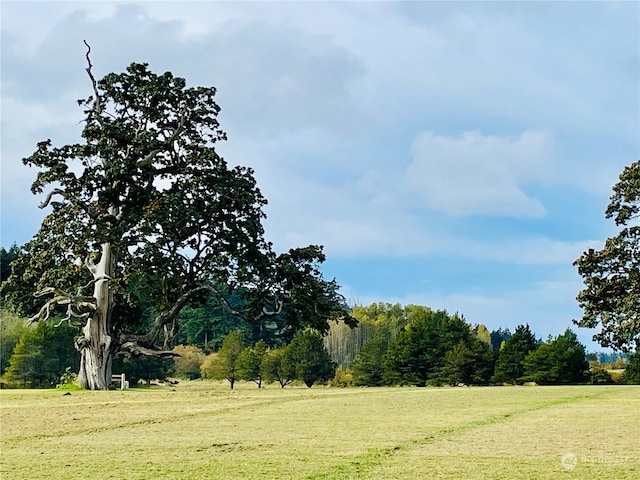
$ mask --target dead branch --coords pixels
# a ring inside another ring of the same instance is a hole
[[[91,48],[87,41],[83,39],[83,41],[87,48],[86,57],[88,67],[85,69],[91,81],[94,93],[93,104],[92,110],[96,115],[96,120],[101,121],[99,116],[102,112],[102,108],[100,100],[100,96],[98,91],[97,84],[92,72],[92,68],[93,66],[90,59]]]
[[[120,345],[120,351],[127,359],[144,355],[147,356],[153,356],[158,358],[177,357],[181,356],[177,353],[172,351],[166,350],[157,350],[145,347],[140,345],[134,341],[128,341]]]
[[[72,318],[84,319],[90,316],[92,312],[82,311],[88,309],[94,311],[96,310],[95,299],[91,297],[79,295],[72,295],[65,292],[59,292],[56,294],[56,290],[52,287],[48,287],[33,294],[37,298],[49,294],[55,294],[55,295],[44,304],[37,313],[28,319],[29,324],[41,320],[49,320],[51,313],[51,309],[61,305],[67,305],[66,316],[56,326],[60,325],[65,321],[71,321]]]

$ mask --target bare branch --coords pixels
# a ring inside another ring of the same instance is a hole
[[[180,112],[179,122],[174,131],[169,139],[164,142],[166,146],[170,146],[175,140],[184,127],[184,123],[186,115],[184,107]],[[155,149],[149,153],[146,157],[136,163],[139,166],[145,166],[153,163],[156,155],[162,151],[162,149]]]
[[[83,39],[83,41],[87,48],[86,58],[88,65],[86,71],[91,81],[94,93],[93,103],[94,102],[92,110],[96,115],[96,120],[100,121],[99,116],[102,110],[99,93],[97,87],[97,83],[92,73],[92,68],[93,66],[90,59],[91,48],[87,41]]]
[[[147,155],[144,159],[140,160],[137,164],[139,166],[143,166],[151,164],[154,160],[156,155],[162,151],[161,149],[155,149]]]
[[[143,355],[148,356],[152,356],[160,358],[175,357],[181,357],[178,353],[172,351],[164,350],[157,350],[145,347],[140,345],[135,341],[127,341],[120,345],[120,352],[127,358],[137,357]]]
[[[61,189],[57,188],[55,188],[48,194],[44,201],[43,201],[39,204],[39,208],[42,209],[48,206],[51,201],[53,196],[57,194],[67,198],[65,191]]]
[[[96,310],[95,299],[92,297],[79,295],[71,295],[65,292],[60,292],[45,303],[36,314],[27,320],[31,323],[41,320],[49,320],[51,313],[51,308],[60,305],[68,305],[66,315],[56,326],[60,326],[63,321],[71,321],[72,318],[79,318],[83,319],[90,316],[91,312],[80,313],[81,310]],[[36,298],[49,294],[55,294],[56,290],[52,287],[48,287],[34,294]]]
[[[282,301],[278,300],[276,302],[276,308],[273,310],[269,311],[265,305],[262,310],[263,316],[274,316],[279,314],[282,312],[284,304]]]

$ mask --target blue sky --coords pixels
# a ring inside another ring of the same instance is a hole
[[[561,333],[580,313],[574,297],[583,285],[572,263],[586,248],[597,247],[616,230],[602,215],[621,169],[640,157],[640,2],[625,2],[16,2],[2,1],[2,142],[1,245],[22,244],[34,235],[44,214],[28,188],[36,173],[22,166],[20,159],[32,153],[38,140],[51,138],[56,145],[78,141],[83,113],[74,101],[92,93],[86,74],[84,38],[91,44],[95,75],[123,70],[131,61],[148,62],[155,72],[170,70],[192,84],[217,86],[221,122],[230,139],[218,149],[229,163],[251,166],[268,201],[266,232],[278,251],[313,243],[326,246],[325,276],[337,279],[350,303],[393,302],[420,304],[462,313],[470,323],[484,323],[490,329],[528,323],[540,338]],[[591,331],[574,328],[582,342],[592,351]]]

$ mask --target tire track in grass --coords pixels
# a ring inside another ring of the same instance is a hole
[[[327,472],[310,475],[304,478],[311,480],[359,480],[371,478],[368,474],[375,468],[382,465],[396,454],[403,453],[486,426],[516,420],[523,415],[563,405],[576,403],[595,399],[611,393],[603,390],[602,391],[587,395],[579,395],[540,402],[528,408],[517,409],[512,411],[493,415],[482,419],[449,427],[442,428],[431,434],[407,440],[388,447],[371,449],[360,455],[355,456],[347,462],[333,466]]]
[[[52,433],[48,433],[33,435],[20,435],[8,438],[3,438],[2,443],[7,444],[25,442],[54,438],[66,437],[85,434],[100,433],[108,431],[141,426],[161,424],[168,421],[173,421],[203,416],[220,415],[247,407],[266,406],[281,403],[283,399],[275,397],[269,400],[265,400],[246,402],[217,408],[205,409],[200,409],[196,411],[184,412],[171,415],[164,415],[159,417],[112,424],[95,427],[91,427]],[[308,400],[308,396],[300,395],[286,397],[292,402],[298,402]]]

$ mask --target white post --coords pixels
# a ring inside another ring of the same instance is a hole
[[[125,375],[123,372],[121,375],[121,390],[124,390],[126,388],[125,381]]]

